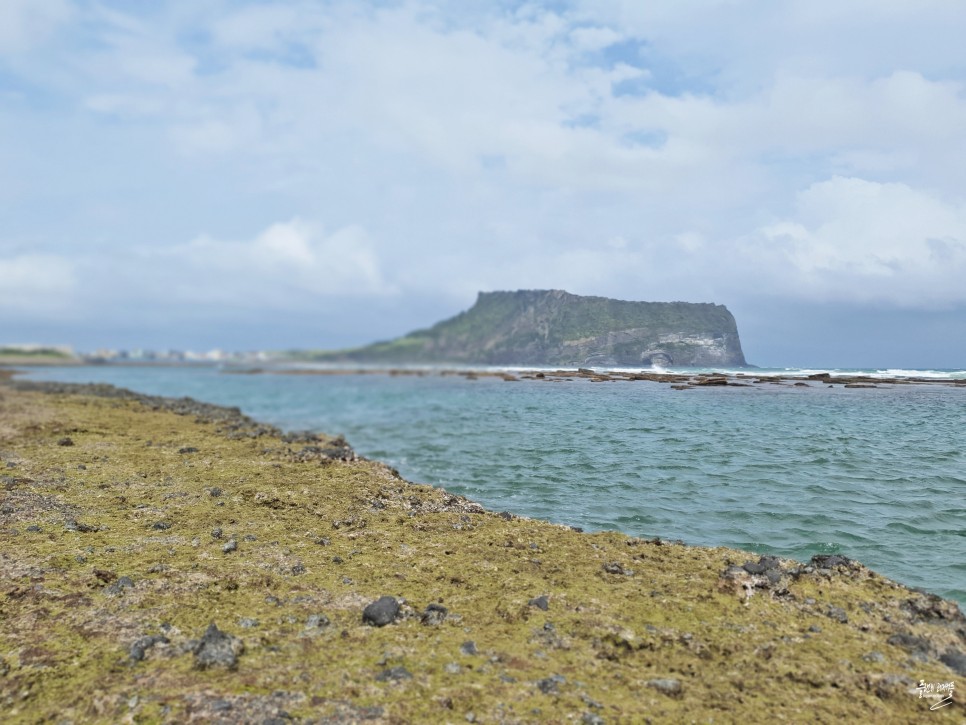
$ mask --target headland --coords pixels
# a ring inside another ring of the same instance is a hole
[[[446,363],[525,366],[542,365],[647,366],[651,365],[702,366],[746,366],[735,319],[725,306],[708,303],[627,301],[593,296],[579,296],[560,290],[520,290],[514,291],[481,292],[472,308],[432,326],[391,340],[349,350],[326,352],[292,351],[292,357],[302,360],[369,363],[387,365],[414,363]]]

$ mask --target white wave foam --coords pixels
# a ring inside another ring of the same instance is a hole
[[[870,375],[873,377],[896,378],[918,378],[941,379],[961,379],[966,378],[966,371],[960,370],[928,370],[906,369],[886,369],[884,370],[877,370]]]

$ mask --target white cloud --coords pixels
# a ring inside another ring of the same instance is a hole
[[[756,92],[776,74],[883,76],[898,68],[915,68],[928,75],[954,73],[962,53],[961,39],[966,28],[966,17],[957,3],[940,0],[856,0],[846,3],[787,0],[763,3],[740,0],[684,0],[672,3],[644,2],[637,0],[575,0],[578,15],[593,22],[619,27],[627,34],[647,39],[655,56],[672,61],[676,69],[693,79],[710,80],[725,95]]]
[[[0,316],[10,318],[17,316],[32,317],[36,315],[61,314],[70,309],[78,283],[73,263],[63,256],[52,254],[22,254],[17,256],[0,259]]]
[[[185,154],[223,154],[242,151],[246,148],[259,143],[263,132],[263,116],[251,106],[239,106],[216,113],[205,115],[206,108],[202,107],[196,110],[191,119],[174,125],[170,131],[170,136],[179,151]]]
[[[310,5],[294,3],[283,5],[254,5],[244,6],[229,14],[224,14],[212,21],[213,40],[220,46],[233,51],[282,51],[288,43],[316,36],[324,24],[324,15],[313,11]]]
[[[116,319],[135,319],[145,312],[156,317],[158,309],[195,309],[200,316],[239,314],[248,309],[295,313],[324,307],[338,300],[397,295],[399,289],[385,278],[374,242],[363,228],[353,224],[328,233],[319,225],[296,217],[289,221],[272,224],[253,238],[240,241],[223,240],[204,235],[186,243],[170,247],[132,246],[96,256],[79,249],[69,254],[26,254],[0,259],[0,317],[60,319],[64,316],[106,314]]]
[[[746,263],[756,262],[775,291],[786,284],[785,293],[794,292],[810,298],[885,303],[902,306],[941,306],[966,302],[966,204],[946,202],[903,184],[872,182],[856,178],[838,177],[812,185],[799,194],[794,217],[763,227],[756,237],[744,241],[740,247]]]
[[[801,74],[802,68],[775,65],[752,92],[734,97],[726,93],[672,92],[614,95],[621,83],[636,79],[648,86],[656,72],[622,61],[605,68],[585,61],[585,53],[631,38],[675,45],[684,33],[682,9],[642,10],[620,3],[605,3],[592,17],[613,21],[587,24],[578,16],[531,6],[514,14],[471,14],[474,23],[461,22],[437,3],[416,2],[394,7],[360,9],[354,5],[244,6],[212,21],[209,54],[217,59],[219,71],[197,74],[200,61],[178,47],[175,29],[138,22],[126,34],[112,30],[112,51],[102,61],[142,80],[139,86],[121,77],[88,97],[88,107],[105,112],[154,115],[168,126],[170,140],[186,155],[214,153],[311,164],[324,154],[326,165],[349,163],[361,153],[381,154],[386,162],[411,164],[463,178],[481,174],[480,158],[501,158],[501,170],[519,183],[659,197],[720,209],[763,194],[785,183],[776,162],[822,164],[844,174],[913,167],[958,180],[966,173],[966,150],[948,154],[966,120],[966,103],[959,83],[928,79],[916,71],[900,69],[877,75]],[[738,4],[722,2],[706,5],[707,14],[729,25],[744,17]],[[795,9],[754,20],[787,32]],[[295,67],[280,60],[294,44],[313,64]],[[356,149],[331,148],[334,139],[351,133]],[[706,17],[697,24],[698,36],[711,32]],[[727,51],[715,45],[711,55]]]
[[[346,226],[327,235],[320,225],[296,218],[289,221],[273,224],[249,241],[227,241],[202,236],[185,245],[167,251],[143,250],[144,254],[161,261],[162,268],[155,274],[179,290],[179,299],[215,302],[221,304],[265,304],[277,309],[297,308],[306,303],[336,297],[380,296],[392,294],[397,290],[384,278],[374,245],[367,232],[360,226]]]
[[[0,57],[6,54],[21,53],[30,50],[37,44],[47,40],[55,30],[72,16],[72,9],[66,0],[4,0],[0,5]]]
[[[886,76],[869,79],[850,77],[778,77],[763,102],[758,126],[767,134],[761,142],[802,152],[851,146],[860,148],[935,148],[956,139],[966,119],[966,100],[963,96],[964,85],[958,82],[932,81],[915,72],[897,71]]]
[[[582,51],[596,51],[604,49],[623,40],[624,36],[613,28],[596,26],[597,27],[578,27],[570,32],[570,40],[576,48]]]

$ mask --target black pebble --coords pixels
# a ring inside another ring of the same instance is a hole
[[[399,614],[400,606],[397,600],[391,596],[384,596],[366,606],[363,612],[363,623],[379,627],[387,625],[393,622]]]
[[[402,666],[397,666],[385,670],[375,677],[377,681],[399,681],[412,678],[412,674]]]
[[[542,595],[537,597],[536,597],[529,600],[528,604],[544,611],[548,611],[549,607],[549,599],[547,595]]]

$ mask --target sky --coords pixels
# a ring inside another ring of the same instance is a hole
[[[466,310],[481,290],[552,289],[631,300],[715,302],[734,312],[748,362],[765,366],[966,368],[966,5],[948,0],[416,0],[210,1],[0,0],[0,342],[70,344],[78,348],[227,349],[336,348],[394,337]]]

